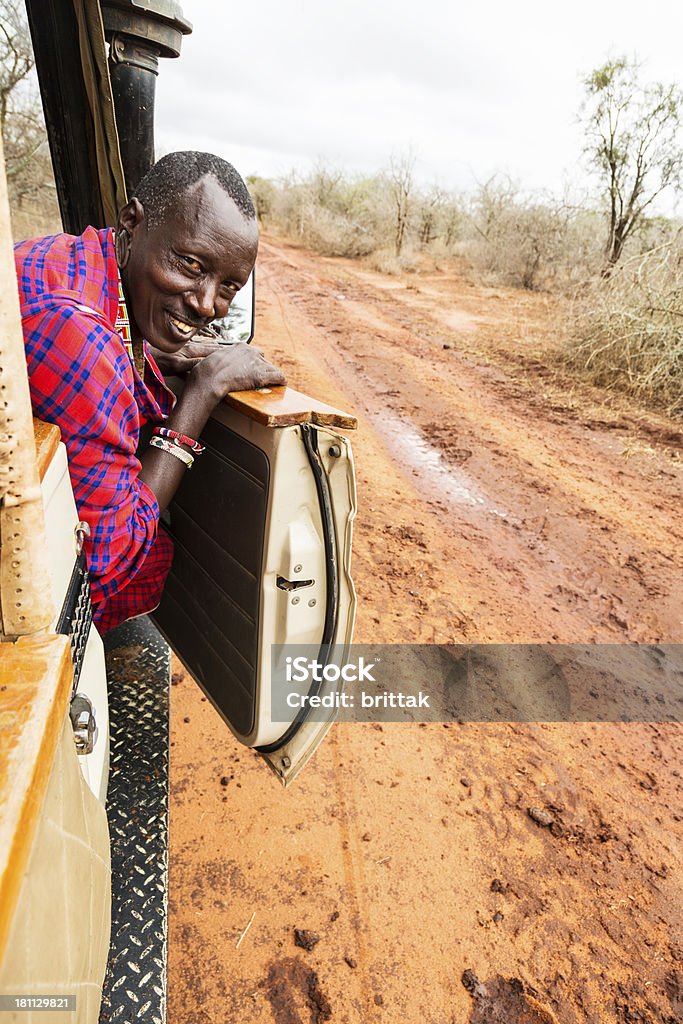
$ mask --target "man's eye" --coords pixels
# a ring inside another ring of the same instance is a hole
[[[194,273],[202,273],[202,267],[198,260],[194,258],[180,254],[178,254],[178,258],[182,264]]]

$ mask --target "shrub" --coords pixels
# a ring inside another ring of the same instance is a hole
[[[278,189],[275,183],[258,175],[252,175],[246,179],[248,188],[254,204],[259,223],[266,223],[272,219],[273,212],[278,196]]]
[[[599,218],[568,204],[536,196],[524,196],[510,180],[493,178],[479,189],[470,202],[462,251],[477,272],[497,282],[531,290],[554,288],[568,289],[590,277],[600,265]]]
[[[683,414],[683,242],[680,233],[674,240],[624,262],[607,277],[594,284],[576,304],[573,334],[567,354],[568,362],[587,374],[594,383],[623,390],[653,403],[665,406],[671,414]]]
[[[269,206],[267,220],[272,226],[317,252],[331,256],[357,257],[366,255],[374,250],[377,244],[376,235],[377,204],[373,196],[374,186],[372,180],[346,181],[340,174],[319,168],[309,179],[302,179],[291,176],[275,186],[275,195]]]
[[[396,182],[390,171],[372,176],[346,177],[340,172],[319,165],[310,176],[303,178],[293,175],[277,183],[254,177],[249,182],[260,220],[321,254],[332,256],[360,257],[375,254],[380,263],[387,264],[389,250],[393,248],[395,260],[390,261],[392,268],[401,265],[404,247],[409,264],[416,247],[438,250],[440,255],[452,251],[462,229],[462,204],[457,198],[436,187],[422,194],[410,182],[410,203],[402,203],[397,215]],[[401,218],[401,254],[396,258],[397,218]]]

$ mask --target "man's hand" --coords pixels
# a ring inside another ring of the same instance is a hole
[[[148,347],[151,355],[161,372],[164,376],[184,376],[194,369],[202,360],[215,352],[222,347],[218,341],[206,340],[192,340],[188,342],[180,349],[174,353],[168,353],[160,350],[148,343]]]
[[[228,345],[218,345],[216,349],[197,362],[188,380],[188,387],[201,393],[207,398],[211,397],[214,406],[230,391],[248,390],[285,385],[287,380],[281,370],[266,360],[261,350],[245,343],[235,343]]]
[[[267,361],[260,350],[244,343],[225,345],[200,342],[186,344],[182,349],[186,362],[195,359],[194,366],[190,369],[184,389],[166,422],[167,427],[193,438],[199,438],[211,413],[218,403],[231,391],[246,390],[285,385],[286,381],[282,371]],[[156,495],[160,509],[165,509],[172,498],[185,471],[181,462],[150,446],[141,456],[140,478]],[[203,347],[204,355],[188,355],[194,345]],[[167,358],[177,360],[181,352]]]

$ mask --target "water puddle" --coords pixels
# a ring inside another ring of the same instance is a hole
[[[441,496],[445,497],[451,504],[476,508],[501,518],[509,518],[508,511],[492,500],[470,476],[461,469],[452,465],[440,450],[431,444],[412,424],[386,410],[380,414],[372,415],[373,421],[380,432],[390,437],[393,450],[402,464],[412,470],[413,474],[430,489],[436,488]]]

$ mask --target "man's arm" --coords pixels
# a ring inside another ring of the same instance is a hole
[[[100,603],[122,588],[140,570],[156,540],[160,509],[154,492],[140,478],[140,463],[136,456],[140,415],[134,396],[134,377],[131,363],[118,336],[100,320],[71,306],[55,305],[23,321],[32,404],[35,414],[59,427],[67,450],[72,487],[79,514],[92,528],[87,547],[94,603]]]
[[[133,368],[117,334],[98,319],[72,306],[55,306],[23,321],[32,401],[35,414],[59,427],[68,452],[71,481],[79,514],[91,527],[92,534],[87,546],[94,601],[105,600],[125,586],[140,571],[156,539],[160,512],[171,500],[187,468],[169,453],[150,447],[138,461],[139,411],[134,397]],[[221,346],[192,368],[184,393],[165,424],[178,432],[197,438],[218,401],[229,391],[284,383],[283,374],[264,359],[258,350],[245,345]]]
[[[241,343],[228,345],[218,345],[210,353],[197,361],[188,374],[184,391],[165,423],[167,427],[195,439],[199,437],[212,411],[225,395],[232,391],[249,390],[270,386],[279,386],[286,383],[284,373],[265,359],[260,349]],[[150,446],[141,457],[140,478],[156,496],[160,509],[165,509],[172,499],[187,468],[181,461],[168,453]]]

